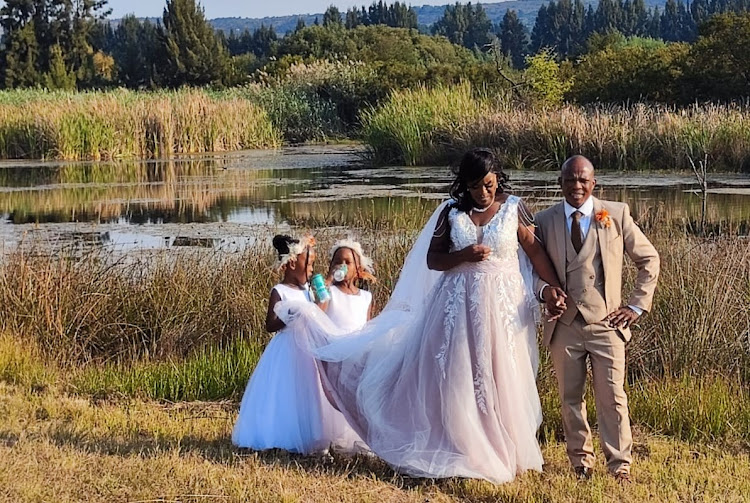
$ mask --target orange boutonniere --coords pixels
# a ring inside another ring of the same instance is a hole
[[[602,227],[607,228],[611,227],[612,223],[612,220],[607,210],[603,209],[596,213],[595,216],[596,220]]]

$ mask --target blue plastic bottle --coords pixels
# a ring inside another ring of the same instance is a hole
[[[325,280],[321,274],[315,274],[311,280],[311,285],[316,298],[319,303],[327,302],[330,298],[330,294],[325,284]]]

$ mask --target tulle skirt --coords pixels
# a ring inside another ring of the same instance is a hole
[[[277,448],[300,454],[314,454],[323,452],[331,446],[345,452],[358,452],[367,449],[363,442],[347,423],[342,414],[333,408],[324,396],[317,368],[310,354],[300,350],[289,330],[285,329],[272,338],[261,357],[250,379],[241,403],[239,415],[232,434],[232,441],[236,446],[258,450]]]
[[[325,319],[303,305],[290,303],[279,307],[278,313],[289,320],[300,345],[317,356],[322,379],[328,396],[374,453],[400,471],[415,476],[438,478],[455,476],[486,479],[496,483],[507,482],[526,470],[541,470],[543,461],[536,434],[541,421],[541,408],[535,381],[538,360],[535,318],[517,265],[499,260],[488,260],[477,264],[465,264],[444,274],[428,295],[425,309],[421,313],[385,311],[360,332],[334,339],[335,329]]]

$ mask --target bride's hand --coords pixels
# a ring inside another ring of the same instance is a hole
[[[489,258],[491,252],[490,248],[484,245],[475,244],[477,245],[472,245],[460,251],[465,262],[480,262]]]

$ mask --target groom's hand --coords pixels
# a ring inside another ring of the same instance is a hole
[[[567,295],[560,287],[546,286],[542,293],[546,311],[548,316],[546,321],[550,322],[555,321],[561,317],[567,308],[566,301]]]
[[[639,317],[639,315],[629,307],[625,306],[618,309],[606,317],[604,321],[608,321],[610,326],[614,328],[629,328]]]

